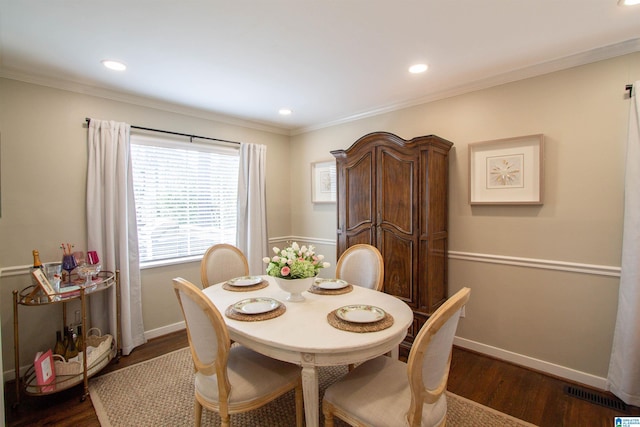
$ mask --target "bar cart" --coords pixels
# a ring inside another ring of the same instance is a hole
[[[121,353],[120,295],[119,271],[114,272],[106,271],[99,272],[89,286],[80,286],[77,292],[67,293],[64,288],[50,298],[40,297],[34,291],[35,285],[28,286],[21,291],[13,290],[14,337],[16,392],[16,406],[20,403],[21,391],[28,395],[40,396],[60,392],[83,382],[82,402],[88,395],[88,379],[101,370],[113,359],[119,360]],[[75,362],[74,368],[56,377],[55,381],[45,387],[38,385],[36,379],[35,366],[31,365],[21,378],[20,373],[19,348],[19,306],[30,307],[43,306],[51,304],[62,304],[63,319],[62,324],[65,328],[67,324],[67,315],[66,304],[75,300],[80,300],[82,338],[85,348],[77,349],[82,352],[81,361]],[[88,359],[87,351],[89,330],[87,323],[88,300],[91,295],[105,291],[114,285],[116,290],[116,320],[117,328],[115,340],[111,340],[107,346],[99,346],[99,351],[94,350]]]

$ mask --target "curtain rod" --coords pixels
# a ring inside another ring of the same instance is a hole
[[[131,128],[134,129],[155,132],[168,134],[189,137],[191,142],[193,142],[193,138],[209,140],[215,141],[235,144],[240,145],[240,142],[220,139],[189,134],[182,133],[157,129],[143,127],[131,125]],[[90,123],[91,119],[89,118],[85,118],[87,125]]]

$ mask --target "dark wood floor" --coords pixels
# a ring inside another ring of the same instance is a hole
[[[626,411],[616,410],[567,395],[564,386],[577,386],[558,379],[465,350],[454,348],[448,389],[454,393],[542,427],[598,427],[612,427],[614,416],[640,416],[640,407],[628,407]],[[96,427],[100,425],[94,411],[89,398],[81,403],[80,398],[82,391],[81,386],[50,396],[36,397],[22,396],[20,404],[14,408],[15,398],[15,383],[5,383],[5,409],[7,426],[89,426]],[[100,374],[112,371],[188,346],[185,332],[179,332],[154,339],[134,350],[129,356],[121,358],[119,362],[108,365]],[[592,394],[596,394],[604,400],[618,400],[610,394],[586,389]]]

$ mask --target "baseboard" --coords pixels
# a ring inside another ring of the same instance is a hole
[[[513,352],[459,337],[455,337],[454,341],[454,345],[483,354],[540,372],[598,389],[603,390],[607,389],[606,382],[606,378],[604,378],[541,360]]]
[[[185,321],[181,321],[173,324],[154,329],[153,330],[145,331],[144,335],[147,340],[155,338],[175,332],[186,329]]]
[[[456,336],[454,340],[454,345],[528,368],[554,376],[602,390],[606,390],[606,378],[598,377],[594,375],[575,370],[520,354]],[[186,328],[184,321],[147,331],[144,334],[146,339],[152,339],[175,332],[183,330]],[[3,372],[3,377],[5,383],[15,378],[15,370],[7,370]],[[24,375],[23,368],[26,372],[27,367],[21,368],[21,375]]]

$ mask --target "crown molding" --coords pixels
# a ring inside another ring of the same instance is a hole
[[[290,136],[290,130],[236,117],[221,114],[200,109],[192,108],[173,103],[158,100],[146,97],[100,88],[93,86],[61,79],[45,77],[13,72],[0,68],[0,77],[23,82],[106,99],[183,115],[227,124],[276,134]]]
[[[640,38],[635,38],[618,43],[597,48],[572,55],[551,60],[488,77],[430,94],[426,96],[366,111],[336,120],[315,125],[291,130],[291,135],[297,135],[309,132],[387,113],[467,93],[538,76],[600,61],[640,51]]]
[[[640,51],[640,38],[632,39],[521,68],[432,93],[423,97],[379,107],[331,121],[294,129],[283,128],[249,120],[153,99],[124,93],[60,79],[36,76],[13,72],[0,68],[0,77],[102,98],[194,117],[281,135],[292,136],[339,125],[455,96],[575,67]]]

